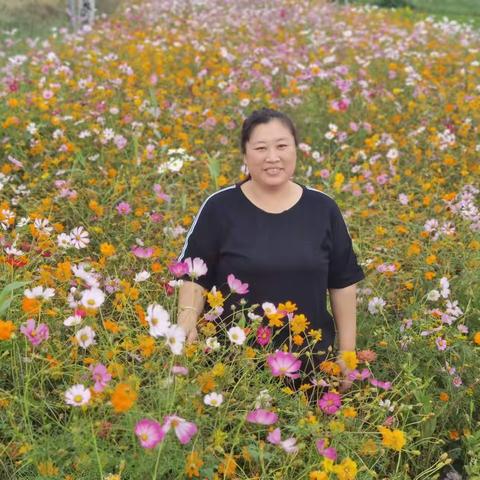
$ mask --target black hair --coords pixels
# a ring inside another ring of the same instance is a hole
[[[285,114],[279,111],[267,108],[262,108],[262,109],[253,111],[244,121],[242,125],[241,136],[241,151],[244,155],[246,152],[246,144],[249,140],[254,128],[258,125],[268,123],[275,119],[279,120],[282,124],[290,130],[295,142],[295,146],[298,146],[298,140],[295,126],[292,120]]]

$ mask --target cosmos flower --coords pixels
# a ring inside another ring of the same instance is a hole
[[[237,345],[241,345],[245,342],[246,338],[245,332],[244,331],[241,327],[235,326],[229,329],[227,333],[228,337],[232,343],[236,344]]]
[[[89,403],[91,396],[91,391],[82,384],[78,384],[69,388],[65,393],[65,401],[68,405],[75,406],[81,406],[85,405]]]
[[[147,314],[145,318],[150,327],[149,332],[152,337],[156,338],[165,336],[167,332],[170,325],[169,317],[169,313],[160,305],[156,304],[152,304],[147,307]]]
[[[215,392],[211,392],[210,394],[205,395],[204,399],[204,403],[207,405],[215,407],[219,407],[223,402],[223,395]]]
[[[270,354],[267,358],[267,363],[270,368],[271,372],[274,377],[279,377],[285,376],[294,379],[301,377],[298,372],[300,368],[302,363],[300,359],[298,359],[290,352],[277,351],[273,354]]]
[[[232,274],[228,274],[227,281],[231,292],[243,295],[247,293],[249,291],[247,283],[243,283]]]
[[[177,437],[181,444],[185,444],[189,442],[193,436],[197,433],[198,429],[194,422],[188,422],[188,421],[178,416],[174,415],[169,415],[165,417],[162,427],[167,433],[171,428],[173,428]]]
[[[20,330],[27,338],[32,345],[37,346],[49,338],[49,329],[47,325],[43,323],[40,323],[37,325],[34,319],[28,319],[26,323],[21,326]]]
[[[340,394],[333,392],[328,392],[323,394],[323,396],[319,399],[317,403],[320,409],[325,413],[329,415],[333,415],[340,409],[341,403],[341,399]]]
[[[249,412],[247,415],[246,420],[251,423],[266,425],[271,425],[277,422],[279,416],[275,413],[261,408]]]
[[[164,438],[166,433],[162,427],[159,423],[153,420],[146,419],[142,419],[136,423],[134,431],[138,438],[142,447],[148,449],[152,449],[156,447]]]
[[[85,349],[95,343],[94,337],[96,335],[93,329],[89,326],[86,326],[79,330],[78,330],[75,336],[79,345],[83,348]]]

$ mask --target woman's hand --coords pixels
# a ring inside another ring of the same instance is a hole
[[[186,334],[186,343],[189,344],[196,341],[198,339],[197,324],[198,315],[192,310],[181,310],[178,316],[177,320],[177,324],[183,328]]]

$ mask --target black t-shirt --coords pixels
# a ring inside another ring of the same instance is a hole
[[[208,268],[208,272],[194,281],[208,290],[215,286],[225,294],[229,292],[227,277],[231,272],[240,280],[249,284],[249,293],[243,296],[250,305],[270,302],[276,305],[290,301],[299,307],[295,314],[303,313],[310,323],[309,328],[322,329],[322,339],[317,348],[324,350],[329,346],[333,346],[335,332],[333,320],[326,307],[327,288],[344,288],[365,278],[352,247],[352,241],[339,207],[331,197],[317,190],[301,185],[303,192],[296,204],[281,213],[269,213],[255,206],[243,193],[239,183],[213,193],[202,204],[187,235],[184,246],[178,260],[199,257],[204,260]],[[223,316],[231,315],[231,304],[237,304],[241,297],[234,293],[225,303]],[[263,314],[263,310],[259,308],[258,313]]]

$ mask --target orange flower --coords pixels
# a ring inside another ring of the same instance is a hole
[[[146,321],[144,309],[138,304],[134,304],[136,305],[134,307],[138,317],[141,325],[143,326],[147,326],[148,325]]]
[[[149,336],[141,336],[140,339],[139,346],[141,354],[146,358],[150,357],[153,353],[155,348],[155,339]]]
[[[204,393],[208,393],[216,388],[216,383],[214,379],[212,374],[210,372],[206,372],[201,374],[197,377],[197,382],[200,387],[202,392]]]
[[[111,401],[113,406],[116,413],[122,413],[127,411],[131,409],[137,398],[137,393],[130,385],[123,383],[119,383],[115,388],[111,395]]]
[[[185,468],[185,472],[188,478],[196,477],[200,476],[199,470],[204,463],[196,451],[192,451],[187,457]]]
[[[116,333],[120,332],[122,328],[116,323],[112,321],[109,319],[105,319],[103,323],[104,328],[112,333]]]
[[[439,399],[444,402],[447,402],[449,400],[449,396],[448,393],[444,392],[441,392],[439,395]]]
[[[293,341],[295,345],[300,346],[304,343],[304,338],[300,335],[294,335],[293,337]]]
[[[0,320],[0,340],[8,340],[10,339],[13,332],[14,332],[16,328],[12,321],[4,321]]]
[[[334,362],[330,361],[324,361],[320,363],[320,368],[324,373],[332,375],[337,376],[340,374],[341,370],[339,365]]]
[[[36,314],[39,312],[40,308],[40,301],[35,298],[30,298],[24,297],[22,301],[22,309],[25,313],[32,314]]]
[[[220,474],[223,474],[224,478],[232,478],[235,474],[237,468],[237,464],[233,456],[234,455],[226,455],[222,463],[219,465],[218,470]]]
[[[480,331],[479,331],[474,334],[473,341],[476,345],[480,345]]]

